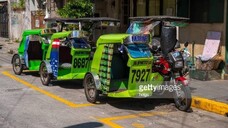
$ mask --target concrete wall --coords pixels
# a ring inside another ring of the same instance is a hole
[[[102,17],[110,17],[119,19],[121,16],[120,12],[121,6],[120,7],[121,3],[121,0],[95,0],[95,13],[99,13],[99,16]]]
[[[27,2],[26,1],[28,10],[33,11],[34,11],[38,10],[37,6],[38,8],[38,4],[37,0],[26,0]]]
[[[21,39],[21,36],[24,30],[29,29],[31,29],[31,11],[33,11],[38,10],[37,6],[37,2],[36,0],[32,1],[30,0],[26,0],[25,7],[26,5],[26,9],[25,10],[15,11],[12,10],[11,7],[12,2],[18,1],[16,0],[10,0],[8,1],[9,3],[9,38],[13,40],[17,39]]]
[[[181,43],[183,43],[187,41],[191,42],[195,41],[196,42],[195,49],[195,55],[197,55],[202,54],[205,42],[206,36],[208,31],[218,31],[222,32],[221,45],[221,53],[224,59],[225,57],[225,39],[226,27],[225,22],[226,24],[225,20],[224,23],[216,24],[217,23],[209,24],[199,24],[193,23],[188,26],[184,28],[180,28],[180,30],[179,35],[180,35],[179,39]],[[176,0],[164,0],[163,3],[163,15],[171,15],[175,16],[176,14]],[[160,15],[160,0],[152,0],[148,1],[150,2],[149,9],[150,7],[149,14],[152,15]],[[145,15],[145,0],[139,0],[137,4],[138,8],[137,13],[138,16],[142,16]],[[132,17],[133,14],[133,1],[131,1],[130,13]],[[189,48],[192,52],[192,47],[190,43]]]
[[[176,0],[163,0],[163,13],[164,15],[175,16],[176,14]]]
[[[149,15],[159,15],[160,13],[160,0],[150,0],[149,3],[149,9],[150,7],[149,11]]]
[[[197,24],[193,23],[195,24],[190,24],[190,25],[184,28],[180,28],[180,42],[184,42],[189,41],[190,43],[194,41],[196,43],[194,53],[195,51],[195,55],[199,55],[202,54],[205,42],[206,36],[208,31],[218,31],[222,33],[221,42],[221,53],[224,59],[225,57],[225,24]],[[190,44],[189,47],[190,51],[192,51],[192,47]]]

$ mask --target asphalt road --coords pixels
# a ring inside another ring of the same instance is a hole
[[[95,105],[87,103],[81,81],[62,81],[56,82],[51,86],[48,87],[41,84],[39,76],[36,72],[25,72],[20,76],[14,75],[9,63],[10,58],[6,61],[1,59],[5,57],[1,55],[0,64],[5,65],[0,68],[0,128],[91,128],[106,127],[121,128],[123,127],[130,128],[198,128],[202,127],[209,128],[228,128],[228,117],[223,116],[193,108],[191,112],[182,112],[176,109],[172,101],[151,99],[115,99],[102,97],[100,104]]]

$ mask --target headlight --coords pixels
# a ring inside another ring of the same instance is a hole
[[[183,61],[176,61],[175,64],[175,68],[183,68],[184,66]]]

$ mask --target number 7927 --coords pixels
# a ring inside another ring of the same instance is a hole
[[[150,69],[134,69],[136,70],[132,70],[132,76],[131,83],[135,82],[134,81],[135,79],[136,82],[143,81],[141,82],[147,81],[150,73]]]

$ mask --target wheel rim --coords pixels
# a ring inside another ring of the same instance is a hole
[[[20,72],[21,68],[21,65],[20,58],[17,57],[14,59],[13,68],[15,72]]]
[[[96,92],[95,83],[92,76],[90,74],[86,79],[86,86],[87,94],[89,99],[94,99],[96,95]]]
[[[42,65],[41,70],[41,78],[44,83],[46,82],[48,78],[48,74],[47,69],[45,65]]]

